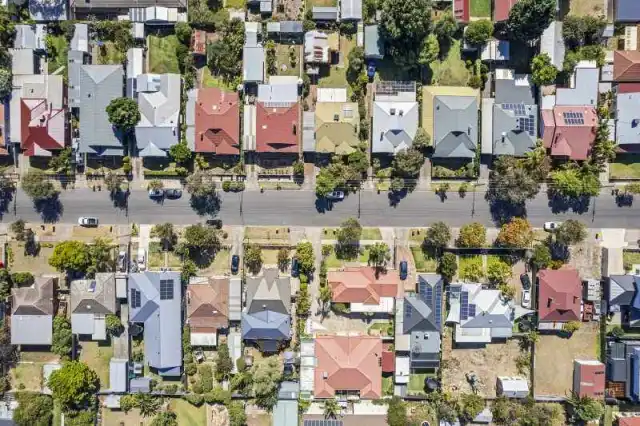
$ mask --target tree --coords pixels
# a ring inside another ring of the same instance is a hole
[[[563,324],[563,331],[568,332],[566,333],[572,334],[576,331],[578,331],[581,327],[581,323],[578,321],[570,321]]]
[[[556,242],[568,246],[580,243],[580,242],[584,241],[587,236],[587,231],[584,224],[574,219],[568,219],[562,223],[555,231],[555,236]]]
[[[53,402],[51,396],[30,392],[17,392],[15,396],[19,406],[13,411],[13,422],[18,426],[50,426],[53,418]]]
[[[435,22],[434,29],[434,33],[437,37],[439,41],[446,43],[450,43],[450,39],[454,38],[455,34],[459,29],[459,25],[456,19],[450,9],[448,9],[443,13],[439,17]]]
[[[99,379],[96,373],[84,363],[79,361],[68,361],[62,365],[62,368],[53,372],[50,376],[48,382],[48,386],[51,390],[54,399],[60,402],[65,409],[72,410],[81,410],[87,408],[90,402],[94,397],[99,388]]]
[[[521,0],[511,8],[506,25],[510,38],[525,42],[534,40],[540,37],[545,29],[549,26],[555,17],[556,9],[556,0]]]
[[[438,39],[436,35],[432,33],[425,38],[421,46],[418,61],[421,66],[428,66],[433,62],[437,60],[440,52],[440,48]],[[423,128],[419,128],[413,143],[413,147],[420,149],[422,149],[428,145],[429,140]],[[417,139],[422,129],[422,135],[420,140],[418,140],[418,144],[415,143]]]
[[[11,94],[12,86],[12,74],[10,69],[0,68],[0,100],[4,100]]]
[[[384,268],[389,261],[391,260],[391,256],[389,248],[386,243],[380,242],[376,242],[375,244],[369,247],[369,256],[368,263],[371,264],[377,268]]]
[[[316,178],[316,185],[315,189],[317,197],[326,197],[330,193],[336,189],[337,185],[336,180],[328,168],[322,168],[318,174]]]
[[[233,362],[229,354],[229,349],[226,343],[221,343],[218,348],[218,358],[216,359],[215,370],[215,374],[214,376],[218,382],[221,382],[228,379],[233,369]]]
[[[481,224],[477,222],[472,223],[461,226],[459,236],[456,242],[456,246],[463,248],[480,248],[484,246],[486,241],[486,228]]]
[[[501,229],[495,242],[496,245],[501,247],[526,248],[530,246],[533,241],[534,235],[533,229],[528,221],[522,218],[513,218],[509,223],[502,225]]]
[[[543,244],[539,244],[534,247],[532,256],[531,261],[534,266],[539,269],[544,269],[548,268],[552,261],[551,252],[548,246]]]
[[[352,49],[351,49],[348,55],[348,65],[347,74],[350,81],[356,80],[361,73],[365,66],[364,49],[363,47],[358,46]]]
[[[405,188],[405,180],[401,177],[396,176],[391,179],[389,190],[393,193],[398,193],[404,190]]]
[[[175,233],[174,228],[172,223],[167,222],[163,224],[158,224],[153,227],[150,234],[154,238],[159,238],[165,248],[170,250],[177,242],[177,236]]]
[[[169,152],[170,156],[179,164],[183,164],[187,162],[191,158],[192,152],[189,148],[186,143],[181,141],[180,143],[170,146]]]
[[[332,288],[327,284],[320,286],[320,288],[319,299],[323,306],[323,312],[327,310],[332,300],[333,296]]]
[[[100,272],[108,272],[113,270],[114,264],[113,260],[111,257],[111,252],[112,248],[109,242],[103,238],[95,238],[92,244],[86,246],[90,262],[86,270],[88,276],[92,276]]]
[[[537,85],[549,85],[554,83],[556,79],[558,71],[556,67],[551,62],[550,56],[546,53],[542,53],[533,58],[531,64],[533,82]]]
[[[259,273],[263,263],[263,258],[262,251],[260,246],[256,244],[248,244],[245,249],[244,258],[245,264],[250,271],[255,274]]]
[[[602,403],[586,395],[582,397],[575,393],[572,393],[568,399],[567,397],[567,402],[572,408],[572,417],[576,420],[586,423],[599,420],[604,415],[604,407]]]
[[[21,219],[18,219],[10,225],[10,229],[15,235],[16,240],[19,241],[23,241],[25,237],[25,221]]]
[[[407,178],[417,178],[424,163],[424,155],[418,150],[414,148],[410,148],[407,150],[402,150],[396,154],[393,160],[393,171],[395,175]]]
[[[423,150],[431,146],[431,141],[429,136],[421,126],[417,131],[412,144],[413,147],[419,150]]]
[[[331,398],[324,401],[324,415],[325,419],[336,419],[341,412],[341,408],[336,399]]]
[[[449,242],[451,238],[451,232],[449,226],[444,222],[440,221],[432,224],[427,231],[422,245],[426,248],[440,250],[448,246]]]
[[[222,77],[224,81],[230,82],[241,75],[242,69],[242,56],[244,41],[244,23],[238,19],[232,19],[225,23],[219,32],[221,34],[221,38],[211,44],[209,49],[210,55],[208,64],[212,71]]]
[[[203,171],[197,171],[186,178],[186,189],[191,195],[195,197],[202,198],[216,195],[216,185],[214,181],[212,181],[207,173]]]
[[[106,109],[109,121],[113,126],[125,132],[133,129],[137,125],[141,118],[138,104],[134,99],[126,97],[112,99]]]
[[[229,413],[230,421],[230,426],[245,426],[247,421],[246,413],[244,407],[240,401],[232,401],[227,408]]]
[[[297,257],[300,272],[308,275],[312,273],[314,269],[314,265],[315,259],[312,242],[307,241],[299,242],[296,247],[296,259]]]
[[[512,277],[512,270],[510,265],[502,261],[498,261],[496,262],[492,262],[487,265],[487,277],[490,283],[497,286],[504,284]]]
[[[462,394],[460,398],[460,403],[462,409],[460,415],[466,420],[470,422],[485,408],[485,403],[484,399],[480,396],[476,394]]]
[[[126,413],[127,413],[136,406],[136,394],[129,394],[127,395],[122,395],[122,396],[120,400],[120,409]]]
[[[445,278],[447,282],[451,282],[453,278],[457,272],[457,259],[455,254],[448,252],[441,257],[438,266],[438,272]]]
[[[341,257],[347,259],[352,259],[356,257],[358,252],[359,244],[362,234],[362,227],[356,218],[351,218],[344,221],[337,232],[336,236],[337,242],[337,246],[336,250]]]
[[[51,157],[48,163],[48,167],[54,171],[59,174],[71,174],[73,166],[71,159],[72,153],[72,147],[66,147],[55,155]]]
[[[157,412],[160,408],[162,404],[162,399],[149,394],[143,393],[136,393],[136,402],[135,404],[138,409],[143,417],[150,417]]]
[[[200,224],[188,226],[184,231],[183,237],[185,246],[187,247],[190,253],[201,253],[208,256],[212,255],[220,249],[220,245],[219,230],[214,227]]]
[[[7,269],[0,269],[0,299],[5,300],[11,295],[11,290],[13,286],[12,280],[10,275]]]
[[[174,27],[174,29],[176,36],[181,43],[188,46],[191,42],[191,38],[193,30],[190,25],[186,22],[177,22]]]
[[[277,357],[269,357],[255,362],[251,369],[251,373],[253,380],[252,387],[256,400],[256,405],[269,410],[277,403],[277,395],[279,383],[282,377],[282,367]]]
[[[600,119],[596,132],[596,137],[591,152],[591,161],[601,173],[605,170],[606,164],[615,160],[617,152],[617,144],[611,139],[608,124],[608,120]]]
[[[502,299],[508,301],[509,301],[513,299],[515,297],[516,291],[515,287],[507,284],[505,283],[501,283],[503,284],[498,285],[498,290],[500,291]]]
[[[118,336],[123,332],[124,328],[120,319],[117,315],[109,314],[105,317],[106,332],[112,336]]]
[[[398,65],[404,68],[413,68],[416,64],[420,44],[428,34],[431,27],[431,0],[419,0],[412,2],[408,2],[400,0],[382,0],[380,4],[381,13],[380,28],[381,37],[387,42],[387,52]]]
[[[508,156],[499,156],[494,163],[494,167],[489,176],[489,188],[487,193],[487,197],[491,202],[504,203],[514,206],[523,206],[527,200],[534,198],[540,190],[540,184],[537,178],[524,164],[514,157]]]
[[[58,196],[59,192],[54,186],[52,182],[48,180],[44,173],[40,171],[28,171],[22,178],[21,184],[22,188],[28,196],[32,198],[34,202],[49,200],[53,199]]]
[[[151,423],[151,426],[178,426],[177,416],[175,412],[167,411],[169,412],[161,412],[156,415]]]
[[[606,26],[606,22],[602,16],[595,17],[593,16],[586,16],[582,17],[578,16],[569,15],[564,17],[562,30],[565,43],[569,49],[573,50],[581,46],[597,44],[600,42],[602,32]]]
[[[471,21],[466,28],[464,35],[466,41],[471,45],[479,46],[484,44],[493,36],[494,28],[493,22],[489,20],[485,19],[481,19],[476,21]]]
[[[121,191],[121,187],[124,182],[124,176],[108,171],[104,178],[104,182],[107,189],[111,194],[114,194]]]
[[[286,270],[288,266],[290,261],[289,252],[289,248],[283,247],[278,250],[277,257],[277,261],[279,269],[282,271]]]
[[[91,259],[89,255],[89,251],[86,244],[79,241],[68,240],[70,241],[62,241],[55,246],[54,251],[48,262],[53,267],[62,272],[85,272],[91,263]]]
[[[608,334],[616,339],[619,339],[624,336],[625,332],[623,328],[622,327],[618,325],[614,325],[608,333]]]
[[[410,423],[408,421],[406,409],[406,403],[399,397],[395,396],[389,400],[387,415],[387,424],[390,426],[405,426]]]

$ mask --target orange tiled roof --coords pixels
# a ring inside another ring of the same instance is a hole
[[[381,297],[398,297],[400,279],[398,273],[394,270],[377,273],[374,267],[351,267],[341,270],[328,272],[328,282],[332,289],[334,302],[345,303],[379,304]]]
[[[226,328],[229,322],[228,318],[229,314],[229,278],[210,278],[206,283],[190,284],[187,287],[187,317],[191,332],[209,333],[213,333],[219,328]]]
[[[614,62],[613,77],[614,81],[623,82],[627,82],[640,81],[640,51],[614,51]]]
[[[227,92],[217,88],[204,88],[198,90],[195,112],[195,148],[196,152],[214,153],[220,155],[236,155],[240,153],[239,147],[240,131],[239,105],[238,94],[234,92]]]
[[[278,107],[268,106],[262,102],[258,102],[256,108],[256,151],[262,153],[271,153],[275,152],[290,153],[298,153],[299,137],[301,130],[299,124],[299,104],[295,103],[284,107]]]

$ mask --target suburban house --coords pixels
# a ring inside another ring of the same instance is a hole
[[[291,287],[290,276],[280,276],[277,268],[272,269],[264,269],[262,275],[256,276],[247,276],[245,285],[246,297],[245,309],[242,315],[242,339],[256,342],[264,352],[276,352],[279,344],[291,338]]]
[[[298,424],[298,405],[299,383],[291,381],[282,381],[278,391],[278,400],[273,411],[273,426],[286,426]]]
[[[371,135],[372,139],[372,154],[379,154],[394,155],[411,147],[417,132],[419,123],[419,107],[416,101],[416,82],[394,82],[388,81],[375,84],[375,90],[373,106],[373,119]]]
[[[71,318],[72,334],[91,336],[92,340],[107,340],[106,321],[106,316],[116,314],[118,307],[116,303],[116,282],[115,273],[97,273],[94,279],[73,280],[70,286]]]
[[[607,296],[607,302],[609,313],[613,315],[612,322],[624,325],[630,327],[636,327],[640,326],[640,276],[636,275],[625,274],[623,275],[609,275],[607,282],[608,289]]]
[[[411,373],[427,371],[434,371],[440,367],[441,337],[443,305],[443,292],[444,282],[442,276],[435,274],[417,274],[417,287],[418,291],[416,295],[409,295],[397,300],[397,304],[395,316],[395,328],[396,332],[395,341],[395,379],[396,387],[400,385],[406,388]],[[400,394],[407,394],[401,390]]]
[[[611,396],[620,399],[628,399],[636,403],[640,402],[640,342],[634,341],[613,341],[608,344],[608,348],[606,360],[606,384],[607,396]]]
[[[169,149],[178,143],[180,130],[179,119],[180,114],[181,78],[179,74],[142,74],[137,77],[138,102],[141,118],[140,122],[135,126],[135,134],[139,157],[167,157]]]
[[[454,340],[456,344],[473,344],[490,343],[495,339],[506,339],[512,337],[513,324],[516,319],[533,312],[514,305],[513,301],[507,301],[503,299],[499,290],[483,288],[482,284],[454,283],[449,286],[450,296],[449,300],[450,308],[446,322],[455,324]]]
[[[334,6],[312,6],[312,19],[318,21],[337,21],[339,16],[339,8]]]
[[[567,267],[556,270],[548,269],[539,271],[537,275],[538,285],[538,305],[539,329],[544,330],[562,330],[564,323],[571,321],[581,321],[580,308],[582,297],[582,283],[577,270]]]
[[[573,392],[581,397],[587,396],[596,399],[604,399],[605,383],[605,365],[597,360],[583,360],[575,359],[573,366]]]
[[[272,34],[277,34],[281,39],[288,40],[299,40],[304,34],[304,30],[302,21],[279,21],[277,22],[267,22],[267,33]]]
[[[619,417],[618,416],[616,425],[619,426],[640,426],[640,416],[631,416],[629,417]]]
[[[496,22],[505,21],[508,19],[511,8],[516,4],[518,0],[494,0],[494,7],[493,14],[494,12],[493,21]]]
[[[106,114],[106,108],[112,100],[123,96],[123,84],[124,72],[121,65],[80,65],[79,70],[79,81],[80,86],[78,100],[72,106],[79,108],[79,128],[80,132],[79,145],[79,152],[85,154],[101,157],[108,156],[123,156],[123,146]]]
[[[70,0],[70,7],[73,9],[77,19],[84,19],[89,15],[99,15],[103,14],[116,15],[130,15],[130,9],[144,8],[151,9],[160,9],[155,12],[150,11],[149,15],[162,14],[161,9],[172,9],[177,9],[181,11],[186,9],[187,5],[184,0],[138,0],[134,3],[127,0],[92,0],[89,2],[81,0]],[[153,24],[152,20],[149,24]]]
[[[176,377],[181,375],[182,359],[182,346],[179,342],[181,341],[182,324],[181,301],[182,297],[180,273],[170,271],[152,272],[129,273],[129,321],[134,324],[139,323],[144,325],[144,348],[145,362],[162,376]]]
[[[616,110],[615,131],[615,140],[620,151],[628,153],[636,153],[640,152],[640,114],[637,112],[640,111],[640,82],[638,83],[620,83],[617,85],[615,105]]]
[[[350,21],[348,20],[358,21],[362,20],[362,0],[340,0],[340,17],[341,21]]]
[[[384,55],[384,43],[380,37],[379,32],[378,25],[368,25],[364,27],[364,53],[365,59],[371,60],[372,59],[376,60],[383,59]]]
[[[552,21],[550,25],[544,30],[540,40],[540,54],[547,54],[550,58],[552,63],[558,70],[562,70],[566,47],[563,36],[563,21]]]
[[[618,50],[614,52],[614,72],[613,77],[614,81],[621,83],[624,82],[640,82],[640,52],[633,50]]]
[[[28,4],[30,16],[35,22],[63,21],[67,20],[67,14],[68,2],[65,0],[29,0]]]
[[[317,88],[317,101],[315,111],[315,154],[330,154],[347,155],[357,150],[360,143],[358,131],[360,120],[357,102],[347,102],[347,88]]]
[[[334,336],[327,335],[315,337],[315,354],[316,362],[314,376],[314,397],[318,399],[333,398],[344,399],[348,398],[377,399],[382,398],[382,368],[381,364],[382,348],[382,342],[379,337],[369,336]]]
[[[331,50],[329,42],[329,35],[323,32],[313,30],[305,33],[304,38],[304,62],[311,64],[328,64],[331,60]]]
[[[468,23],[470,20],[470,0],[453,0],[453,12],[455,19],[459,22],[464,23]]]
[[[440,160],[459,160],[470,161],[475,157],[478,146],[478,110],[480,106],[479,91],[468,87],[423,86],[423,95],[422,126],[432,142],[434,150],[433,158]]]
[[[15,25],[15,35],[13,47],[15,49],[32,49],[35,51],[43,52],[46,48],[46,43],[45,39],[47,34],[47,29],[45,24],[35,24],[29,25],[23,24]]]
[[[482,149],[482,154],[489,153],[489,148],[484,133],[486,131],[492,130],[490,153],[495,156],[504,155],[510,155],[518,157],[524,156],[535,147],[537,138],[537,123],[538,111],[533,92],[533,86],[529,75],[516,75],[512,69],[497,69],[495,73],[495,96],[493,108],[483,109],[483,124],[486,119],[492,119],[491,127],[483,126]],[[483,106],[485,101],[490,99],[483,99]]]
[[[37,277],[32,285],[28,287],[11,288],[11,345],[51,345],[52,338],[53,317],[57,311],[54,302],[55,279],[51,277]]]
[[[186,289],[186,322],[190,329],[190,340],[192,346],[216,347],[218,342],[218,332],[229,328],[229,293],[231,280],[227,277],[192,277]],[[234,284],[238,284],[234,279]]]
[[[189,90],[186,112],[187,131],[186,136],[188,146],[193,152],[220,155],[240,155],[240,126],[239,97],[237,92],[232,92],[217,88],[202,88]]]
[[[395,298],[399,296],[400,279],[397,270],[389,270],[385,272],[381,272],[372,267],[349,267],[336,271],[329,271],[327,275],[327,281],[332,290],[332,303],[339,303],[348,304],[351,313],[378,313],[393,314],[395,307]]]
[[[557,106],[550,110],[543,110],[541,115],[542,119],[542,139],[545,147],[549,149],[551,156],[576,160],[586,160],[589,156],[593,144],[595,140],[598,123],[597,112],[593,107],[583,107]]]
[[[615,22],[624,22],[635,23],[640,22],[640,5],[637,1],[633,0],[615,0]]]

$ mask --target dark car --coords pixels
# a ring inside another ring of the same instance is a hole
[[[176,199],[181,197],[182,195],[182,190],[178,189],[166,189],[165,192],[165,196],[168,198]]]
[[[233,255],[231,261],[231,271],[234,275],[238,273],[239,267],[239,262],[240,260],[238,255]]]
[[[528,290],[531,288],[531,280],[528,274],[521,274],[520,277],[521,282],[523,287],[523,289]]]
[[[407,261],[401,261],[399,266],[400,274],[400,278],[401,280],[405,280],[407,278],[408,272],[408,266]]]
[[[149,189],[148,193],[149,197],[153,199],[157,199],[164,198],[164,190],[160,189]]]
[[[294,278],[299,276],[299,263],[297,258],[295,256],[292,260],[291,273],[292,277],[294,277]]]
[[[222,221],[219,219],[208,219],[210,220],[206,220],[206,224],[209,226],[215,227],[217,229],[221,229],[222,227]]]

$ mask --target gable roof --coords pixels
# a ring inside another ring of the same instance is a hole
[[[630,51],[618,50],[614,52],[614,67],[613,80],[619,82],[635,82],[640,81],[640,51]]]
[[[557,106],[550,110],[543,110],[541,115],[543,123],[542,139],[545,147],[550,149],[552,156],[556,156],[567,157],[574,160],[583,160],[587,159],[596,136],[597,120],[597,114],[594,108],[589,106],[574,107],[570,106]],[[582,119],[575,120],[570,117],[577,114]]]
[[[538,272],[537,276],[539,283],[538,310],[540,321],[550,321],[559,322],[578,321],[580,318],[580,306],[582,291],[582,283],[577,270],[568,267],[556,270],[546,269]]]
[[[262,153],[273,153],[277,152],[284,153],[298,153],[298,136],[301,131],[301,127],[299,121],[299,105],[297,102],[281,106],[271,105],[265,102],[256,102],[256,151]]]
[[[318,398],[330,398],[335,396],[336,391],[345,390],[358,390],[362,399],[381,399],[382,381],[382,369],[381,365],[382,349],[382,342],[379,337],[367,336],[317,336],[315,340],[315,354],[317,362],[314,374],[314,396]]]
[[[573,392],[577,394],[581,397],[586,396],[597,399],[601,399],[604,397],[605,385],[605,365],[599,361],[593,360],[583,360],[575,359],[573,366]]]
[[[239,155],[240,131],[239,100],[237,92],[231,92],[216,88],[202,88],[197,91],[197,97],[194,101],[195,105],[195,151],[211,153],[222,155]]]
[[[634,0],[616,0],[615,10],[616,14],[615,20],[618,22],[640,22],[640,3]]]
[[[340,0],[340,11],[342,20],[362,20],[362,0]]]
[[[11,343],[17,345],[50,345],[52,341],[52,326],[54,310],[53,300],[55,283],[53,278],[43,277],[37,277],[33,285],[29,287],[12,288]]]
[[[338,271],[329,271],[327,277],[328,285],[331,286],[333,293],[332,301],[340,303],[350,303],[379,304],[382,297],[396,298],[398,294],[400,280],[397,270],[389,270],[385,273],[381,272],[377,273],[376,269],[372,267],[349,267]]]
[[[535,147],[537,139],[537,104],[530,105],[520,104],[521,111],[515,112],[512,104],[494,104],[493,109],[493,145],[492,149],[493,155],[511,155],[520,157],[531,151]]]
[[[563,22],[554,20],[550,24],[543,32],[540,41],[540,48],[541,54],[545,53],[549,55],[551,62],[557,69],[562,70],[566,47],[562,35],[563,31]]]
[[[115,281],[115,273],[97,273],[94,279],[75,280],[71,282],[70,290],[71,310],[71,314],[114,314],[116,310]]]
[[[145,272],[129,274],[129,320],[134,323],[144,323],[145,360],[150,366],[159,370],[160,375],[179,376],[182,363],[182,347],[180,343],[182,327],[181,304],[182,299],[180,273],[167,271],[159,272]],[[164,280],[172,291],[172,298],[161,297],[161,284]],[[132,297],[135,291],[140,301],[140,306],[133,305]]]
[[[608,303],[610,308],[615,305],[620,306],[627,306],[631,305],[637,288],[640,287],[640,277],[626,274],[627,275],[610,275],[608,282],[609,289],[608,294]]]
[[[315,112],[315,137],[316,143],[315,150],[319,153],[335,153],[341,155],[348,155],[356,150],[360,142],[358,134],[358,127],[360,120],[357,103],[351,102],[317,102]]]
[[[243,313],[241,325],[242,333],[242,338],[246,340],[263,340],[278,341],[290,339],[291,321],[290,314],[284,314],[269,310],[263,310],[252,313]]]
[[[433,156],[437,158],[474,158],[478,140],[478,128],[477,121],[478,109],[477,98],[473,96],[445,96],[437,96],[434,100],[434,137],[433,142],[435,147]]]
[[[229,278],[203,277],[193,277],[187,287],[186,294],[187,322],[192,333],[214,333],[220,328],[224,328],[228,327],[229,321]]]
[[[511,8],[516,4],[518,0],[495,0],[494,7],[494,22],[504,21],[508,19]]]
[[[290,277],[286,276],[279,277],[279,272],[277,268],[263,269],[263,274],[258,276],[247,276],[245,286],[247,312],[250,314],[263,311],[272,311],[280,313],[284,315],[289,315],[291,307],[291,288]]]

